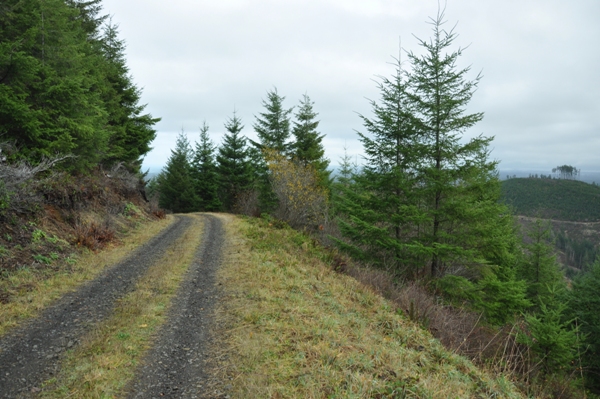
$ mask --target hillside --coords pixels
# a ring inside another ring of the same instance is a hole
[[[222,344],[216,345],[212,359],[224,359],[214,366],[223,374],[222,380],[231,380],[231,397],[312,398],[443,398],[522,397],[506,378],[480,370],[468,360],[446,349],[428,332],[412,321],[392,303],[349,276],[337,273],[332,269],[333,255],[310,238],[278,223],[257,219],[232,218],[226,225],[228,249],[218,279],[224,290],[224,296],[217,314],[217,323],[222,329],[216,333]]]
[[[502,195],[505,202],[514,208],[514,213],[525,216],[576,222],[591,222],[600,221],[600,187],[579,181],[556,179],[522,178],[514,178],[502,181]]]

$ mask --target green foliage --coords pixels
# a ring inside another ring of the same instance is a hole
[[[191,164],[192,150],[185,134],[181,131],[176,140],[176,145],[175,149],[171,151],[171,155],[165,166],[157,178],[157,182],[159,195],[159,203],[160,207],[171,210],[174,212],[190,212],[197,211],[199,202],[195,192]]]
[[[256,148],[263,149],[272,149],[283,154],[287,154],[290,145],[287,141],[290,135],[290,120],[289,116],[293,109],[283,109],[283,102],[286,98],[279,95],[276,88],[267,92],[267,100],[263,100],[263,105],[266,111],[259,114],[253,127],[257,134],[259,139],[259,143],[252,141],[251,142]]]
[[[548,374],[555,373],[561,370],[570,368],[571,362],[574,361],[577,355],[578,339],[578,331],[571,326],[572,321],[564,321],[567,306],[552,298],[550,299],[551,305],[547,305],[544,301],[540,301],[540,307],[538,313],[525,315],[526,331],[522,332],[517,336],[519,340],[529,346],[535,356],[533,361],[541,365],[543,373]]]
[[[322,142],[324,135],[319,134],[317,130],[320,121],[315,120],[318,114],[314,112],[313,107],[314,103],[310,99],[307,94],[304,94],[295,116],[294,126],[292,132],[295,139],[291,146],[291,155],[293,159],[306,165],[311,165],[318,172],[322,186],[328,186],[330,173],[327,169],[330,161],[324,157],[325,151]]]
[[[200,130],[200,141],[196,143],[196,147],[192,164],[192,173],[195,180],[195,190],[199,200],[199,211],[218,211],[221,207],[221,202],[218,196],[218,191],[219,185],[215,155],[216,147],[210,139],[208,133],[209,127],[205,122]]]
[[[225,125],[227,132],[224,137],[222,145],[219,148],[217,156],[217,171],[219,179],[219,197],[223,206],[226,211],[233,211],[237,200],[247,191],[252,189],[252,184],[254,180],[253,171],[253,166],[249,158],[249,152],[246,143],[246,138],[240,134],[244,127],[241,120],[234,111],[233,117],[229,118]]]
[[[535,221],[533,228],[528,233],[531,243],[526,246],[528,253],[523,260],[520,265],[518,273],[518,278],[524,280],[527,284],[527,293],[528,299],[532,301],[538,307],[543,303],[549,304],[550,298],[554,296],[552,289],[560,284],[564,282],[564,277],[560,270],[559,266],[554,255],[553,250],[549,243],[550,233],[550,226],[539,219]]]
[[[131,82],[123,56],[123,43],[116,38],[116,30],[109,23],[104,33],[101,26],[106,17],[101,15],[100,0],[85,1],[39,0],[26,1],[6,0],[0,11],[0,133],[4,140],[14,142],[19,150],[12,153],[9,160],[22,159],[34,164],[47,157],[62,154],[75,154],[63,167],[83,172],[101,163],[125,162],[135,169],[139,169],[139,158],[150,150],[149,143],[155,137],[151,126],[158,120],[142,114],[143,106],[139,106],[139,91]],[[111,59],[105,50],[113,44],[117,45],[114,49],[119,59]]]
[[[600,221],[600,203],[597,199],[600,195],[600,187],[579,181],[560,179],[515,178],[502,181],[502,199],[513,208],[516,213],[525,216],[570,221],[585,222]]]
[[[428,275],[435,278],[447,274],[465,273],[473,281],[481,277],[480,268],[488,263],[502,267],[513,264],[517,246],[513,222],[508,209],[498,202],[500,191],[495,162],[488,160],[490,139],[481,136],[464,141],[462,133],[481,119],[483,114],[465,114],[465,109],[479,81],[479,76],[473,82],[466,79],[469,69],[457,69],[456,64],[462,50],[445,53],[456,37],[455,33],[442,30],[443,13],[432,22],[434,36],[431,41],[419,41],[425,53],[422,57],[409,52],[410,71],[403,71],[399,60],[396,73],[391,79],[383,78],[379,85],[381,97],[379,102],[372,101],[373,117],[361,116],[367,133],[359,133],[365,152],[366,163],[362,171],[337,188],[336,207],[340,216],[340,228],[346,239],[341,245],[362,259],[391,268],[398,273],[410,277]],[[501,280],[503,284],[510,285],[510,280]]]
[[[573,281],[572,290],[567,294],[568,302],[568,316],[575,319],[583,338],[584,349],[583,356],[583,367],[586,374],[587,386],[592,388],[596,393],[600,393],[600,284],[600,262],[597,261],[588,273]]]

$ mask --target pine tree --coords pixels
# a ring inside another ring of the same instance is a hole
[[[199,198],[199,211],[218,211],[221,207],[221,202],[218,197],[218,190],[219,184],[216,164],[215,161],[215,153],[216,147],[210,139],[208,133],[209,127],[205,121],[200,130],[200,142],[197,142],[193,161],[193,173],[196,183],[196,193]]]
[[[253,169],[249,159],[249,152],[246,143],[246,138],[240,134],[244,126],[241,124],[241,120],[234,111],[233,117],[229,118],[225,125],[227,132],[223,138],[223,142],[218,151],[217,160],[217,170],[219,177],[219,193],[220,199],[226,211],[233,211],[237,201],[241,195],[252,188],[253,176]]]
[[[306,165],[312,165],[318,173],[323,186],[327,186],[329,182],[329,177],[330,173],[327,169],[330,161],[324,157],[325,151],[322,142],[323,136],[316,131],[320,121],[315,120],[317,113],[314,112],[313,107],[314,103],[310,99],[307,94],[303,94],[298,111],[295,115],[296,118],[292,132],[295,139],[290,145],[291,154],[293,159]]]
[[[267,93],[267,100],[263,100],[262,104],[267,111],[259,114],[253,127],[259,137],[259,142],[250,141],[254,146],[260,149],[266,148],[275,150],[282,154],[287,154],[291,144],[287,142],[290,135],[290,115],[293,109],[283,109],[283,102],[286,98],[279,95],[276,88]]]
[[[175,149],[171,150],[171,155],[166,165],[157,178],[158,190],[160,194],[159,201],[160,207],[171,210],[177,213],[193,212],[198,210],[198,205],[199,201],[196,195],[190,162],[192,157],[192,151],[188,140],[183,131],[177,136]]]

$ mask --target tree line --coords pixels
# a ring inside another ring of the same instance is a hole
[[[465,111],[482,77],[458,66],[463,49],[451,50],[457,33],[444,29],[443,11],[431,20],[432,38],[418,41],[422,54],[409,51],[405,63],[397,58],[395,74],[378,82],[380,99],[371,101],[372,115],[361,115],[364,129],[358,134],[364,151],[363,165],[353,165],[346,153],[339,173],[333,180],[324,154],[323,139],[312,100],[305,94],[296,108],[286,108],[277,89],[268,91],[252,127],[259,138],[254,142],[243,135],[244,123],[235,112],[224,124],[226,132],[219,146],[210,140],[208,124],[201,127],[199,140],[193,147],[182,133],[165,167],[147,187],[158,196],[160,205],[176,212],[205,211],[228,211],[279,218],[298,228],[317,233],[355,258],[388,271],[396,282],[417,280],[449,304],[460,304],[480,313],[490,329],[515,324],[517,339],[529,349],[540,385],[553,379],[566,379],[578,385],[577,375],[584,374],[586,387],[600,392],[600,303],[596,294],[600,289],[600,263],[593,264],[588,273],[572,282],[570,288],[550,249],[547,226],[537,223],[523,242],[509,208],[500,201],[501,193],[496,161],[490,159],[491,138],[480,135],[469,139],[464,136],[484,115]],[[140,93],[126,67],[124,42],[118,38],[118,29],[102,11],[101,0],[4,0],[0,5],[0,136],[14,143],[13,150],[3,153],[7,162],[22,160],[42,163],[55,154],[74,154],[64,166],[75,174],[121,162],[136,172],[155,135],[155,119],[139,104]],[[576,173],[563,168],[566,177]]]
[[[21,160],[36,163],[58,154],[73,155],[61,166],[75,172],[85,172],[97,166],[108,167],[121,162],[131,171],[138,172],[141,165],[141,158],[151,150],[150,144],[155,137],[154,124],[160,120],[144,112],[145,105],[140,104],[140,92],[129,73],[125,57],[125,43],[118,35],[118,28],[102,10],[101,0],[3,0],[0,4],[0,140],[9,144],[4,151],[7,162]]]

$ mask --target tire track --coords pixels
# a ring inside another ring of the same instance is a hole
[[[206,219],[203,240],[180,288],[172,303],[167,321],[159,332],[153,347],[144,358],[135,378],[127,389],[129,398],[196,398],[202,395],[204,381],[207,377],[203,369],[207,354],[206,352],[212,313],[218,294],[215,284],[215,273],[220,263],[222,245],[225,235],[221,220],[213,215],[203,215]]]
[[[81,286],[77,291],[67,294],[56,303],[31,321],[0,339],[0,398],[18,398],[29,397],[38,390],[39,384],[54,374],[64,351],[77,345],[78,340],[96,324],[111,314],[115,307],[115,301],[131,291],[150,265],[166,251],[192,224],[192,218],[176,216],[177,220],[165,230],[139,248],[126,259],[102,272],[97,278]]]

